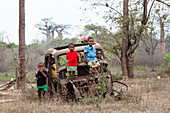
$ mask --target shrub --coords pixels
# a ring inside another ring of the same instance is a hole
[[[164,71],[165,73],[170,74],[170,54],[166,54],[164,58],[165,63],[165,67]]]

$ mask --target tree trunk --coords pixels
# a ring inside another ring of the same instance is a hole
[[[164,22],[162,22],[162,18],[160,18],[160,50],[161,60],[162,60],[165,54],[165,48],[164,35]]]
[[[18,64],[20,64],[19,71],[19,76],[23,76],[25,73],[25,0],[19,0],[19,59],[20,63]],[[25,86],[25,75],[23,78],[19,80],[19,86],[20,88],[24,88]]]
[[[127,67],[127,59],[126,55],[127,47],[124,43],[122,46],[121,55],[121,61],[122,73],[123,77],[127,77],[128,76]],[[124,42],[123,40],[122,42]]]
[[[134,78],[134,53],[132,53],[132,55],[127,56],[127,65],[128,77],[130,78]]]
[[[58,39],[63,39],[62,33],[61,32],[57,32],[58,34]]]
[[[123,5],[123,16],[124,14],[123,28],[124,38],[122,39],[122,43],[121,58],[121,62],[122,70],[123,78],[124,78],[128,77],[127,64],[127,41],[129,37],[129,24],[128,20],[129,22],[128,17],[128,0],[124,0]]]
[[[52,31],[52,40],[54,40],[54,31]]]
[[[51,40],[51,35],[48,27],[46,27],[47,35],[47,42],[50,42]]]

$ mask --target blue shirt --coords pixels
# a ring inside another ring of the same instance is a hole
[[[87,45],[84,50],[84,52],[86,55],[86,60],[87,62],[92,61],[97,61],[96,56],[96,51],[93,45],[91,48],[89,45]]]

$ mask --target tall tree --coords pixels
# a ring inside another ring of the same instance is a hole
[[[53,25],[51,23],[51,19],[53,18],[45,18],[41,20],[43,22],[40,22],[34,26],[37,26],[35,27],[42,31],[42,34],[46,35],[46,40],[47,42],[51,41],[52,37],[51,35],[51,31],[50,31]]]
[[[3,42],[4,38],[5,38],[6,32],[4,31],[0,31],[0,42]]]
[[[24,77],[25,71],[25,0],[19,0],[19,58],[20,64],[19,73],[20,77],[23,76],[19,81],[19,88],[21,85],[21,88],[25,87],[25,75]]]
[[[147,22],[150,23],[151,27],[150,25],[150,33],[148,28],[147,30],[146,28],[145,32],[144,32],[142,37],[144,37],[140,40],[143,42],[142,46],[148,55],[149,56],[150,66],[153,66],[154,62],[154,54],[157,46],[159,42],[157,38],[156,39],[156,35],[157,33],[153,31],[155,30],[153,26],[154,22],[154,20],[150,21],[152,22]]]
[[[122,42],[121,57],[121,64],[122,68],[123,80],[127,79],[128,77],[127,62],[127,44],[129,37],[129,18],[128,9],[128,5],[129,1],[128,0],[124,0],[123,3],[123,29],[124,39],[123,37]]]
[[[121,48],[122,49],[121,56],[122,66],[122,72],[124,69],[125,74],[123,75],[126,75],[126,71],[125,69],[127,68],[128,77],[133,78],[134,76],[133,63],[134,65],[134,54],[136,49],[139,45],[140,39],[141,41],[141,36],[145,28],[146,30],[147,26],[147,23],[150,17],[150,13],[152,8],[155,1],[156,0],[146,0],[138,1],[140,0],[131,1],[131,5],[128,4],[129,1],[128,0],[124,0],[123,3],[123,10],[119,10],[124,12],[123,13],[123,14],[117,10],[115,6],[110,5],[110,4],[114,4],[112,0],[111,0],[104,3],[103,1],[94,1],[96,2],[91,4],[98,6],[104,6],[109,8],[108,12],[107,10],[108,15],[107,18],[105,18],[107,22],[109,21],[114,29],[115,21],[118,25],[118,28],[121,28],[121,32],[123,32],[124,36],[122,39]],[[129,12],[129,7],[127,6],[130,6],[130,10]],[[105,15],[104,17],[106,17]],[[120,8],[120,5],[119,6]]]
[[[57,32],[58,36],[57,38],[59,39],[63,39],[63,33],[69,34],[70,33],[66,32],[66,29],[70,28],[70,25],[66,25],[60,24],[57,25],[56,23],[55,30]]]
[[[63,33],[65,33],[69,34],[69,33],[65,31],[69,28],[70,28],[70,25],[56,24],[56,23],[51,21],[52,18],[45,18],[40,21],[43,21],[38,23],[34,26],[43,32],[41,33],[45,35],[46,35],[46,41],[48,42],[54,39],[54,35],[56,34],[54,34],[56,31],[58,36],[56,37],[59,39],[63,39]]]

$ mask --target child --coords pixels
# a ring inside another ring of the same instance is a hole
[[[77,69],[78,63],[77,63],[79,56],[75,50],[74,52],[75,47],[74,49],[74,44],[72,43],[70,44],[69,45],[69,50],[70,50],[67,54],[66,59],[68,60],[68,64],[67,71],[69,72],[69,76],[68,80],[70,80],[71,78],[71,80],[75,79],[75,72]],[[71,77],[72,75],[72,79]]]
[[[45,92],[47,92],[47,86],[46,81],[47,75],[47,71],[43,70],[45,69],[45,66],[41,61],[38,65],[38,69],[39,69],[36,74],[35,79],[37,82],[37,91],[35,92],[38,92],[38,96],[41,103],[41,94],[43,94],[43,98],[45,96]]]
[[[97,52],[97,60],[99,61],[103,59],[102,54],[102,53],[99,49]]]
[[[93,68],[100,66],[99,62],[97,62],[96,53],[96,51],[93,45],[94,44],[94,40],[93,37],[89,37],[87,41],[88,41],[88,45],[85,47],[84,52],[85,53],[84,56],[84,60],[87,64],[88,63],[89,66]],[[90,69],[91,74],[92,73],[92,69]]]
[[[87,38],[86,37],[82,37],[80,41],[82,44],[87,44]]]
[[[51,73],[51,79],[54,86],[56,93],[57,91],[57,75],[58,77],[57,68],[55,63],[55,59],[53,57],[51,61],[52,66]]]

